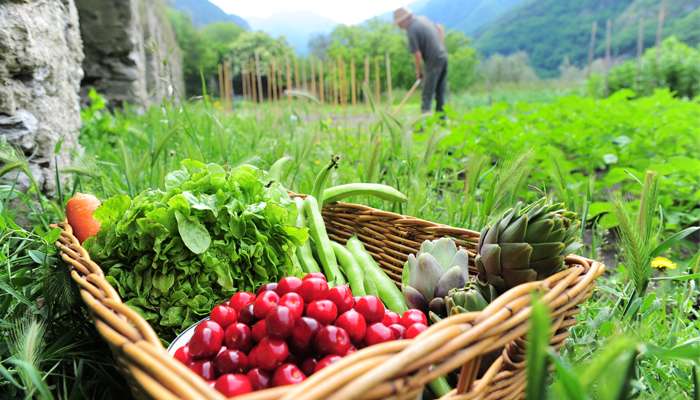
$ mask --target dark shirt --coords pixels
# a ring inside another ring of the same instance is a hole
[[[447,53],[444,45],[441,40],[437,25],[423,16],[414,16],[411,21],[407,29],[408,40],[409,44],[409,50],[413,53],[420,51],[422,57],[426,64],[434,63],[439,60],[447,60]]]

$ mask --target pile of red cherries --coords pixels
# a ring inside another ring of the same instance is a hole
[[[213,385],[222,395],[231,396],[272,387],[299,383],[308,376],[358,349],[387,341],[405,338],[413,338],[428,328],[425,313],[413,308],[400,315],[387,309],[378,297],[370,295],[355,298],[347,284],[330,288],[323,273],[309,273],[304,278],[286,277],[277,282],[264,285],[255,293],[237,292],[228,301],[213,308],[208,319],[198,324],[190,341],[175,352],[175,357]]]

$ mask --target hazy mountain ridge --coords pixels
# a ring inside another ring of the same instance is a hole
[[[233,14],[229,14],[220,9],[219,7],[207,0],[169,0],[168,2],[172,8],[179,10],[189,15],[194,25],[198,27],[217,22],[232,22],[247,30],[251,29],[249,23],[241,17]]]

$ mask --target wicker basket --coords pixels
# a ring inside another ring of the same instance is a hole
[[[523,399],[526,382],[524,348],[530,313],[530,296],[533,291],[540,290],[552,313],[552,347],[559,348],[568,334],[568,328],[574,325],[578,306],[590,296],[596,278],[604,272],[604,266],[600,263],[571,255],[566,261],[569,268],[542,281],[527,283],[512,289],[502,295],[481,312],[455,315],[434,325],[414,339],[387,342],[357,351],[310,377],[300,385],[265,390],[239,397],[246,400],[259,399],[414,399],[427,383],[437,377],[459,369],[458,386],[444,399]],[[58,245],[63,259],[71,266],[71,276],[81,288],[81,296],[93,315],[97,330],[108,343],[135,396],[139,398],[166,399],[220,399],[224,398],[203,380],[169,355],[148,323],[122,302],[114,288],[105,280],[103,272],[74,237],[70,226],[64,223],[59,225],[63,229]],[[332,239],[343,243],[353,235],[357,235],[375,259],[396,282],[400,282],[402,267],[408,255],[417,251],[424,240],[448,236],[453,237],[473,255],[479,233],[349,203],[334,203],[324,208],[323,214],[329,234]]]

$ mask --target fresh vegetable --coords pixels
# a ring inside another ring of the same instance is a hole
[[[358,196],[371,196],[393,202],[405,202],[408,200],[406,196],[395,188],[387,185],[372,183],[351,183],[331,187],[324,190],[320,200],[322,205],[329,203],[336,202],[349,197]]]
[[[408,308],[402,294],[398,289],[396,285],[376,263],[372,257],[365,249],[361,241],[356,237],[351,237],[347,243],[347,247],[352,254],[361,266],[367,279],[373,283],[376,289],[378,295],[387,306],[393,311],[402,313]]]
[[[289,164],[292,160],[292,158],[288,156],[284,156],[277,160],[272,164],[268,170],[268,174],[271,179],[276,181],[281,182],[286,174]]]
[[[303,270],[308,273],[313,272],[320,272],[320,268],[313,255],[311,247],[310,241],[306,241],[297,247],[296,252],[297,257]],[[299,228],[305,228],[307,225],[303,209],[304,200],[299,197],[295,197],[294,200],[297,207],[297,215],[296,226]]]
[[[99,200],[94,196],[90,194],[76,193],[66,204],[66,217],[73,230],[74,236],[82,243],[88,238],[94,236],[99,232],[101,224],[93,215],[95,211],[101,204]]]
[[[344,284],[345,280],[338,267],[336,258],[329,238],[327,234],[324,222],[316,199],[312,196],[307,196],[304,202],[304,212],[309,222],[309,232],[314,244],[325,275],[331,284]]]
[[[564,258],[582,245],[577,240],[580,233],[580,223],[577,214],[566,209],[562,203],[552,204],[545,197],[523,208],[519,205],[507,212],[502,218],[482,231],[479,242],[475,262],[480,280],[494,286],[499,293],[523,283],[543,279],[564,268]]]
[[[229,296],[235,292],[251,290],[262,283],[299,273],[293,266],[291,254],[307,239],[306,229],[295,227],[296,207],[284,188],[274,182],[270,184],[264,172],[250,165],[243,165],[229,169],[217,165],[188,160],[182,162],[182,168],[167,175],[164,190],[147,190],[132,198],[122,195],[109,198],[95,212],[95,217],[102,225],[100,232],[84,243],[91,255],[104,269],[108,280],[131,307],[136,309],[166,340],[209,313],[217,299]]]
[[[427,313],[429,309],[440,316],[445,316],[447,312],[445,308],[444,296],[453,288],[462,288],[466,283],[469,277],[468,272],[468,254],[465,249],[457,247],[453,239],[445,237],[434,241],[427,240],[422,243],[419,251],[416,255],[410,254],[404,266],[402,278],[402,291],[409,306]]]
[[[181,362],[210,382],[223,382],[213,386],[225,394],[242,387],[247,390],[246,381],[250,384],[250,391],[300,382],[310,375],[360,348],[387,341],[405,338],[410,327],[417,333],[427,317],[418,310],[407,310],[400,319],[396,313],[389,314],[384,304],[375,296],[354,297],[349,285],[339,285],[330,289],[322,274],[312,273],[301,278],[285,277],[275,284],[264,284],[256,297],[248,292],[235,293],[230,299],[214,307],[211,318],[198,324],[190,341],[175,351],[174,358]],[[238,312],[238,320],[231,323],[231,316]],[[397,320],[407,324],[409,328],[397,323]],[[219,323],[229,324],[225,329]]]
[[[310,195],[317,199],[321,199],[322,197],[326,182],[332,170],[338,167],[338,165],[340,158],[338,155],[332,155],[330,161],[317,175],[314,181],[313,187]]]
[[[342,245],[336,242],[330,242],[335,255],[344,275],[349,283],[353,293],[361,296],[366,294],[364,282],[364,273],[350,251]]]

